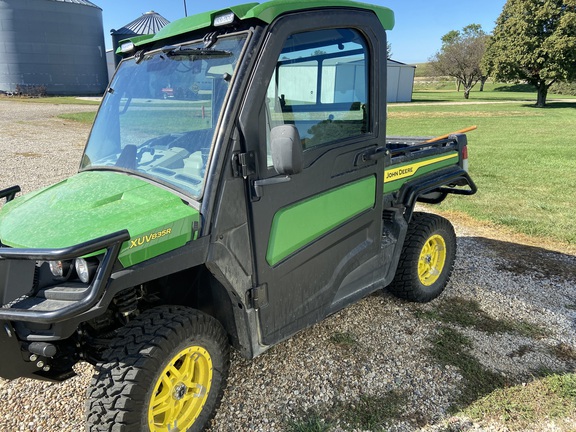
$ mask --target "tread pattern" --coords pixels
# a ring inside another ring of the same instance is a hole
[[[161,306],[144,312],[124,327],[103,354],[104,361],[98,365],[87,392],[86,411],[86,430],[90,432],[143,432],[142,424],[147,415],[147,402],[151,388],[155,384],[157,375],[164,367],[164,363],[183,342],[190,339],[208,348],[213,360],[214,370],[212,388],[204,409],[191,431],[200,431],[213,417],[223,395],[229,368],[229,346],[226,333],[219,322],[214,318],[197,310],[180,306]]]
[[[456,236],[452,225],[446,218],[433,214],[417,212],[413,216],[408,228],[406,237],[394,279],[387,289],[395,295],[406,300],[418,302],[428,302],[439,296],[445,288],[452,274],[456,253]],[[445,265],[441,275],[437,281],[429,287],[422,285],[418,277],[418,261],[423,247],[427,240],[434,234],[440,234],[446,242],[447,254]]]

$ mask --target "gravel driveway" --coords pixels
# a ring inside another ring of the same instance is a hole
[[[538,370],[568,371],[576,369],[575,357],[558,355],[557,347],[576,347],[576,256],[518,243],[517,238],[481,226],[456,223],[459,250],[450,288],[437,300],[428,305],[416,305],[398,300],[387,294],[372,295],[272,349],[253,361],[247,361],[234,354],[228,387],[222,405],[215,418],[212,431],[283,431],[290,422],[315,413],[339,412],[340,407],[354,408],[369,400],[387,395],[402,395],[399,414],[386,425],[387,430],[399,431],[430,430],[506,430],[496,424],[477,424],[453,418],[447,411],[461,392],[466,378],[457,366],[443,364],[429,354],[440,328],[455,328],[471,341],[468,351],[485,369],[514,383],[529,382]],[[92,106],[57,105],[0,101],[0,189],[19,183],[25,192],[53,183],[76,172],[89,126],[56,118],[56,114],[97,109]],[[90,365],[82,364],[77,367],[78,376],[62,384],[52,384],[23,379],[11,381],[0,380],[0,431],[82,431],[84,394],[92,372]],[[478,327],[440,323],[442,306],[478,304],[484,317],[525,323],[547,331],[538,337],[507,332],[490,332]],[[548,430],[574,430],[575,412],[573,417],[550,421],[543,418],[539,427]],[[362,430],[343,417],[334,421],[332,430]]]

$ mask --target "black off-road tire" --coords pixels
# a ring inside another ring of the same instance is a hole
[[[162,306],[144,312],[124,327],[104,353],[104,361],[98,366],[87,393],[86,412],[86,430],[90,432],[141,432],[155,429],[148,426],[149,410],[163,385],[161,377],[171,377],[171,364],[182,364],[181,358],[195,365],[198,357],[204,358],[203,371],[208,370],[209,391],[202,393],[202,386],[195,388],[200,396],[193,396],[202,399],[203,406],[197,409],[197,417],[187,431],[202,431],[214,415],[223,395],[229,368],[229,346],[226,332],[217,320],[197,310],[179,306]],[[195,400],[185,395],[193,388],[178,384],[169,394],[177,394],[180,399]],[[193,355],[180,355],[188,350],[197,350]],[[190,366],[195,375],[198,366]]]
[[[415,213],[408,227],[407,234],[395,276],[388,289],[393,294],[404,299],[417,302],[428,302],[439,296],[445,288],[452,274],[456,253],[456,236],[452,224],[446,219],[437,215],[425,213]],[[434,272],[434,266],[429,263],[435,261],[436,253],[444,257],[442,265],[438,265]]]

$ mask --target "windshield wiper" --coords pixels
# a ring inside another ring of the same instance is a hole
[[[166,46],[162,48],[162,52],[166,54],[169,57],[185,57],[189,58],[193,60],[210,57],[211,58],[225,58],[230,57],[234,54],[229,51],[208,49],[204,48],[190,48],[179,46]]]

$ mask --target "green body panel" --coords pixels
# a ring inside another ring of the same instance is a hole
[[[394,192],[398,190],[407,182],[434,171],[457,164],[459,161],[459,156],[457,152],[452,152],[445,155],[439,156],[435,156],[419,159],[415,161],[392,166],[385,171],[384,182],[384,193]],[[393,176],[394,173],[399,173],[395,176]]]
[[[393,29],[395,22],[393,10],[384,7],[347,0],[273,0],[262,4],[256,3],[248,3],[227,8],[198,14],[175,21],[162,28],[154,37],[137,37],[129,39],[138,47],[165,40],[194,31],[212,27],[215,17],[232,11],[238,19],[242,20],[253,19],[258,19],[268,24],[284,13],[321,8],[352,8],[368,10],[374,12],[380,20],[384,29],[389,30]]]
[[[374,207],[376,198],[376,177],[369,177],[318,195],[277,211],[274,217],[270,234],[266,258],[268,263],[273,266],[291,254],[316,240],[326,233],[361,213]]]
[[[76,245],[124,229],[129,231],[131,240],[122,245],[120,260],[124,266],[132,265],[177,248],[192,240],[192,224],[199,221],[198,211],[184,204],[180,198],[169,192],[140,179],[116,172],[91,171],[80,173],[55,185],[18,198],[6,204],[0,212],[0,237],[5,245],[20,248],[61,248]]]
[[[268,23],[270,23],[279,16],[283,14],[295,11],[322,8],[337,8],[341,7],[348,8],[355,8],[373,11],[378,17],[381,22],[384,29],[388,30],[392,30],[395,24],[394,13],[389,9],[385,7],[345,0],[275,0],[258,5],[251,10],[241,19],[253,18],[257,18]]]

